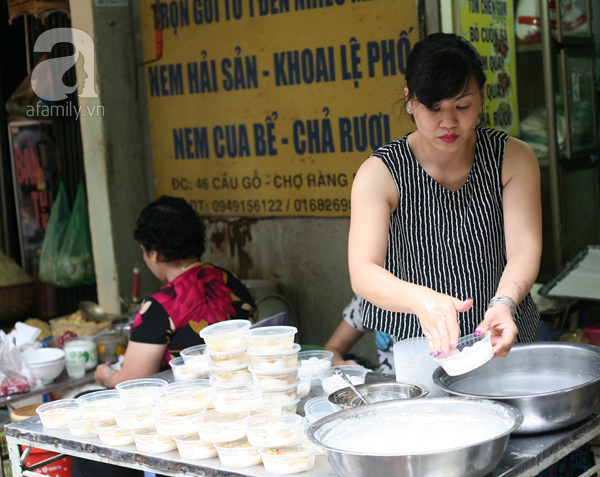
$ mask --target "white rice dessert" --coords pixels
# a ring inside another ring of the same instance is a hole
[[[331,358],[322,358],[312,357],[305,360],[300,360],[300,363],[302,371],[305,371],[316,377],[321,373],[331,368]]]
[[[296,400],[289,402],[285,403],[285,405],[282,405],[281,411],[283,412],[290,413],[294,414],[297,413],[297,408],[299,403],[301,399],[297,398]]]
[[[261,464],[262,460],[261,456],[256,447],[251,445],[245,437],[236,441],[223,443],[215,445],[220,460],[223,465],[231,467],[247,467]]]
[[[194,433],[197,429],[193,419],[193,417],[200,413],[193,411],[174,411],[169,409],[168,411],[158,411],[152,414],[154,420],[156,425],[156,430],[159,434],[169,436],[175,436],[188,435]]]
[[[134,439],[129,429],[122,429],[118,427],[113,419],[107,419],[94,422],[94,426],[97,430],[100,441],[105,445],[114,446],[120,446],[134,444]]]
[[[80,411],[75,413],[67,416],[67,422],[69,430],[72,435],[76,437],[85,437],[98,436],[97,431],[94,426],[94,421],[86,419]]]
[[[186,436],[176,436],[174,437],[180,456],[183,458],[194,460],[199,460],[217,457],[217,451],[212,443],[204,442],[201,440],[197,433]]]
[[[248,369],[249,363],[246,363],[236,367],[226,368],[222,368],[211,366],[211,370],[214,374],[215,377],[218,383],[229,383],[246,382],[252,379],[252,375]]]
[[[272,415],[265,414],[261,415],[250,417],[246,430],[247,440],[253,445],[260,447],[283,447],[295,444],[298,440],[299,427],[302,421],[302,417],[295,414],[288,414]]]
[[[272,388],[266,389],[263,393],[263,398],[262,403],[265,404],[276,401],[281,397],[283,404],[288,403],[294,401],[298,398],[298,388],[300,384],[299,380],[294,383],[290,385],[285,386],[278,388]]]
[[[154,406],[150,405],[134,406],[129,402],[114,409],[114,413],[116,425],[124,429],[140,429],[144,428],[151,429],[156,429],[154,418],[150,415],[157,410]]]
[[[250,413],[220,413],[217,411],[207,411],[202,415],[194,416],[193,420],[196,425],[198,434],[202,441],[210,443],[220,443],[238,440],[246,435],[246,427]]]
[[[263,389],[252,384],[231,385],[217,385],[212,395],[213,403],[216,411],[223,413],[241,413],[257,409],[262,405]]]
[[[252,367],[249,368],[253,379],[256,384],[267,389],[281,387],[295,383],[298,379],[298,371],[301,366],[298,365],[291,368],[287,368],[282,370],[258,370]]]
[[[216,367],[224,367],[226,368],[239,366],[246,363],[250,363],[251,359],[247,352],[247,345],[239,349],[223,352],[208,351],[208,355],[212,363]]]
[[[348,387],[347,382],[341,377],[336,374],[321,379],[321,382],[324,393],[327,395],[331,394],[342,388]],[[365,375],[361,376],[348,376],[349,380],[356,386],[364,384],[365,380]]]
[[[293,474],[308,471],[314,467],[315,459],[315,448],[306,449],[301,445],[296,445],[291,447],[259,448],[260,453],[263,458],[263,463],[267,471],[274,474]]]
[[[173,437],[165,435],[158,434],[156,430],[150,429],[137,429],[130,431],[134,439],[137,450],[140,452],[155,454],[167,452],[177,449],[177,447]]]

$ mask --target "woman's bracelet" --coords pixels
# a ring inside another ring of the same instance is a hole
[[[496,295],[489,301],[487,309],[488,309],[498,303],[501,303],[505,305],[510,309],[512,317],[514,318],[516,311],[517,306],[515,301],[509,296],[505,295]]]
[[[115,370],[113,369],[111,369],[105,374],[104,379],[104,385],[106,388],[110,388],[109,384],[108,384],[107,380],[111,373],[112,374]]]

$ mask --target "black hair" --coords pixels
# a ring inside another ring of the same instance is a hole
[[[198,214],[184,199],[164,195],[146,206],[141,212],[136,224],[136,228],[133,235],[135,240],[141,243],[148,252],[157,251],[163,255],[164,261],[169,262],[193,258],[200,259],[205,249],[205,223]]]
[[[442,101],[457,97],[467,89],[470,78],[474,78],[481,91],[487,81],[479,55],[474,47],[465,39],[454,34],[440,33],[433,33],[415,44],[407,60],[405,79],[409,93],[406,100],[416,100],[431,110]]]

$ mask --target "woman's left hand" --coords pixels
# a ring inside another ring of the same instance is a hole
[[[507,355],[515,342],[517,337],[518,329],[515,323],[509,308],[502,304],[498,303],[486,311],[483,321],[480,323],[475,332],[479,334],[490,330],[493,349],[495,357],[503,357]]]
[[[94,378],[97,384],[101,386],[104,386],[104,380],[107,373],[112,369],[109,363],[107,362],[108,363],[99,364],[96,369],[94,374]]]

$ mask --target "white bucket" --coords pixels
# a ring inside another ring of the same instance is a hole
[[[399,341],[393,345],[394,360],[396,375],[396,381],[400,383],[413,384],[422,384],[428,387],[430,391],[427,397],[436,397],[445,396],[448,394],[433,383],[432,376],[433,373],[439,365],[434,358],[429,355],[430,351],[425,337],[421,338],[411,338]]]

